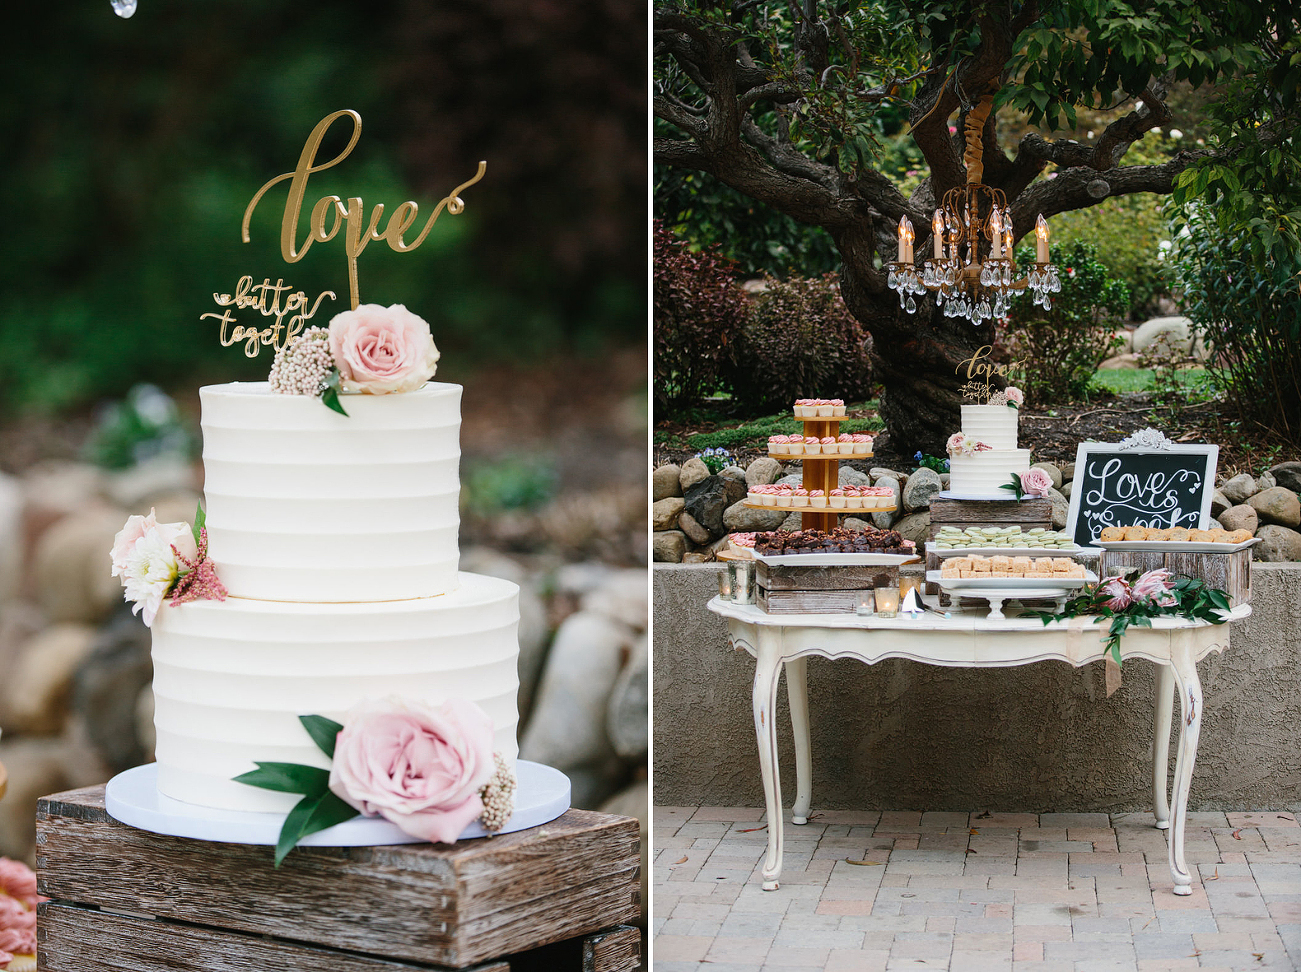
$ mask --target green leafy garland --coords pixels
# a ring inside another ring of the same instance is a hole
[[[1148,599],[1136,599],[1123,609],[1117,610],[1107,605],[1113,594],[1106,590],[1106,581],[1086,586],[1078,596],[1066,602],[1065,608],[1060,613],[1034,612],[1045,624],[1064,618],[1095,614],[1094,624],[1110,618],[1107,638],[1103,639],[1117,664],[1121,664],[1120,641],[1130,625],[1150,628],[1153,617],[1178,617],[1218,624],[1227,622],[1222,613],[1231,610],[1230,596],[1225,591],[1209,587],[1200,579],[1180,578],[1174,581],[1171,591],[1175,598],[1174,603],[1163,607]]]

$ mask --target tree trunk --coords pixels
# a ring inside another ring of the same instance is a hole
[[[849,310],[873,336],[873,375],[883,385],[880,414],[888,429],[890,450],[910,457],[918,451],[943,458],[947,439],[960,428],[960,407],[963,402],[962,387],[968,380],[964,363],[983,347],[992,344],[994,331],[991,323],[975,327],[962,318],[945,318],[930,295],[916,299],[919,305],[915,315],[900,308],[896,293],[888,290],[881,294],[870,294],[848,270],[842,277],[842,295]],[[1006,382],[996,378],[990,383],[1001,388]]]

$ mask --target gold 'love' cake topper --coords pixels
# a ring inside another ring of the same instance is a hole
[[[455,188],[437,204],[417,236],[409,242],[403,238],[419,217],[419,205],[413,201],[401,202],[392,212],[381,232],[380,226],[385,210],[384,203],[375,204],[368,220],[362,198],[353,196],[345,201],[335,194],[320,197],[311,209],[308,235],[298,245],[299,224],[308,180],[312,174],[329,169],[346,159],[360,139],[362,120],[358,112],[347,109],[334,112],[320,121],[307,138],[295,169],[272,178],[257,191],[243,212],[242,241],[250,243],[250,223],[254,210],[268,190],[288,179],[290,183],[281,221],[280,248],[283,259],[290,264],[301,260],[313,244],[331,241],[343,227],[343,245],[347,261],[351,308],[358,309],[359,299],[357,260],[370,242],[384,240],[393,251],[404,253],[420,247],[443,211],[457,216],[465,209],[460,193],[484,178],[487,162],[480,161],[475,175]],[[241,276],[233,294],[214,293],[213,298],[224,311],[203,313],[201,319],[211,318],[221,322],[220,339],[224,347],[243,340],[248,357],[255,357],[264,345],[280,350],[299,333],[318,310],[323,298],[337,299],[333,291],[323,291],[313,300],[279,278],[273,285],[268,277],[256,285],[252,275]],[[332,159],[318,164],[315,159],[322,140],[336,120],[346,117],[352,122],[352,134],[345,148]],[[230,308],[252,309],[275,322],[263,328],[238,324]]]
[[[997,390],[994,385],[995,376],[1006,378],[1010,372],[1020,370],[1022,362],[1014,361],[1004,364],[996,363],[990,359],[993,349],[992,345],[986,345],[979,348],[971,357],[960,362],[954,372],[964,378],[965,382],[961,388],[965,402],[976,404],[988,403],[991,397]]]

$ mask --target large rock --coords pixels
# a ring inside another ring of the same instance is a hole
[[[580,602],[580,610],[594,612],[638,630],[645,630],[648,625],[649,576],[647,570],[640,568],[629,568],[611,572],[605,583],[584,595]]]
[[[1130,352],[1115,355],[1106,359],[1099,363],[1098,370],[1117,370],[1136,369],[1140,368],[1139,355]]]
[[[687,538],[681,530],[655,531],[652,536],[652,554],[654,562],[681,563],[687,548]]]
[[[7,734],[0,746],[0,763],[7,767],[8,785],[6,796],[0,803],[0,855],[27,860],[35,844],[36,806],[39,797],[71,788],[72,782],[64,764],[65,745],[61,740],[50,738],[16,738],[11,741]]]
[[[1064,475],[1062,471],[1056,464],[1049,462],[1039,462],[1033,464],[1030,468],[1037,468],[1043,470],[1051,479],[1053,488],[1060,490],[1063,484],[1064,479]]]
[[[542,667],[551,633],[546,607],[540,593],[540,579],[511,558],[485,547],[467,547],[461,553],[460,570],[501,578],[519,585],[518,605],[520,617],[518,635],[520,650],[518,670],[520,684],[517,700],[521,722],[527,717]],[[602,583],[607,582],[613,571],[609,568],[603,568]]]
[[[1062,464],[1061,468],[1062,476],[1065,481],[1073,481],[1076,465],[1074,461]]]
[[[38,534],[49,524],[70,514],[97,504],[105,483],[104,473],[97,467],[88,463],[66,462],[45,462],[32,467],[22,476],[22,486],[29,525],[33,535]]]
[[[900,482],[907,478],[907,473],[903,473],[884,467],[870,467],[869,474],[874,483],[882,477],[888,477]]]
[[[682,563],[687,564],[697,564],[708,563],[715,559],[710,553],[703,551],[692,551],[684,554]]]
[[[903,538],[915,541],[920,549],[923,543],[928,539],[930,531],[930,515],[929,510],[908,514],[897,521],[892,529],[897,530]]]
[[[123,606],[99,632],[91,649],[76,673],[72,695],[73,707],[86,727],[90,741],[103,761],[115,773],[145,761],[148,748],[139,735],[137,700],[142,690],[150,685],[152,679],[151,640],[149,631],[140,619]]]
[[[693,486],[708,477],[710,473],[708,466],[701,459],[694,457],[682,465],[680,476],[680,487],[683,494]]]
[[[51,626],[33,637],[19,652],[17,665],[7,673],[3,684],[5,728],[32,735],[54,735],[63,731],[69,712],[69,697],[75,673],[92,648],[96,633],[93,627],[81,624],[65,623]]]
[[[859,470],[847,465],[841,465],[838,470],[838,483],[842,485],[871,485],[871,481],[868,475]]]
[[[767,485],[776,481],[782,474],[782,466],[779,461],[768,456],[763,456],[752,461],[745,471],[745,480],[748,485]]]
[[[1290,489],[1301,494],[1301,461],[1287,461],[1270,468],[1269,472],[1274,478],[1277,485]]]
[[[786,512],[781,510],[752,508],[747,507],[741,502],[728,507],[724,514],[724,527],[729,532],[759,532],[777,530],[786,518]]]
[[[871,519],[875,526],[882,529],[889,528],[898,520],[901,514],[899,510],[889,512],[871,513]],[[899,506],[900,502],[900,485],[898,480],[889,475],[878,478],[873,485],[879,487],[889,487],[893,492],[894,505]]]
[[[1301,561],[1301,533],[1283,526],[1268,524],[1259,528],[1256,534],[1262,542],[1253,548],[1255,560],[1265,562]]]
[[[668,497],[654,502],[652,508],[652,521],[654,530],[667,530],[675,528],[679,517],[685,508],[685,501],[679,497]]]
[[[1249,504],[1241,504],[1230,507],[1222,512],[1217,518],[1219,523],[1224,529],[1233,531],[1243,529],[1248,530],[1254,534],[1259,525],[1257,510]]]
[[[800,513],[794,512],[790,512],[784,519],[778,529],[789,532],[799,532],[802,528],[802,517]]]
[[[581,610],[562,621],[552,644],[531,718],[520,741],[520,758],[537,761],[564,771],[584,767],[598,771],[617,758],[607,734],[607,702],[635,640],[631,627],[594,612]]]
[[[1235,505],[1225,496],[1219,488],[1213,490],[1210,510],[1211,516],[1217,518],[1226,510]]]
[[[122,601],[122,588],[119,580],[111,575],[110,554],[115,536],[125,525],[126,515],[117,509],[93,507],[68,515],[46,530],[37,543],[33,560],[33,569],[37,598],[46,615],[54,622],[95,622],[105,616],[114,605]]]
[[[1176,316],[1150,319],[1133,332],[1132,345],[1134,352],[1143,352],[1162,335],[1167,335],[1167,341],[1171,348],[1176,348],[1186,351],[1191,351],[1193,347],[1192,321],[1188,317]]]
[[[697,522],[714,536],[720,536],[724,531],[723,514],[730,505],[744,499],[746,492],[744,484],[718,476],[709,476],[690,487],[684,494],[685,510],[693,516]]]
[[[1271,473],[1267,471],[1260,476],[1256,478],[1256,491],[1260,492],[1277,486],[1278,484],[1275,478]]]
[[[1068,501],[1070,500],[1073,487],[1073,481],[1065,481],[1059,491]]]
[[[0,472],[0,605],[17,597],[21,579],[24,549],[23,524],[24,499],[21,485],[16,478]]]
[[[636,817],[640,825],[641,882],[640,903],[640,917],[638,923],[644,930],[647,926],[649,900],[649,853],[648,844],[649,822],[649,788],[647,782],[643,781],[635,784],[612,797],[599,807],[600,813]]]
[[[607,731],[611,745],[621,758],[632,761],[645,761],[648,751],[648,639],[643,635],[634,646],[631,657],[620,672],[609,697],[607,708]]]
[[[737,465],[729,465],[720,470],[718,475],[723,478],[729,480],[733,480],[743,484],[747,482],[745,469]]]
[[[921,467],[909,476],[902,490],[902,499],[904,511],[911,512],[929,508],[931,498],[943,488],[939,473],[927,467]]]
[[[1247,473],[1242,473],[1231,478],[1222,485],[1220,491],[1232,504],[1239,504],[1243,503],[1256,492],[1256,479]]]
[[[1301,525],[1301,500],[1295,492],[1284,487],[1276,486],[1250,496],[1247,501],[1257,512],[1262,521],[1292,528]]]
[[[694,543],[698,545],[709,545],[715,537],[709,531],[699,524],[691,514],[684,512],[677,518],[677,527]]]
[[[682,470],[677,464],[667,464],[657,467],[652,474],[652,497],[654,501],[676,496],[681,496],[682,490],[680,479]]]
[[[1049,495],[1052,505],[1051,515],[1053,528],[1059,530],[1064,529],[1067,523],[1069,508],[1069,502],[1066,496],[1054,488],[1050,488]]]

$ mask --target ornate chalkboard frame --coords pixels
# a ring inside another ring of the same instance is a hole
[[[1217,444],[1176,444],[1155,430],[1144,430],[1120,443],[1085,442],[1078,445],[1066,530],[1083,547],[1095,547],[1096,532],[1108,525],[1188,526],[1207,529],[1218,458]],[[1130,502],[1133,491],[1150,494]],[[1188,476],[1196,475],[1201,481],[1189,484]],[[1151,493],[1163,494],[1154,502]],[[1175,507],[1168,507],[1173,492]],[[1126,480],[1125,476],[1137,476],[1137,480]],[[1109,488],[1112,500],[1105,499]]]

